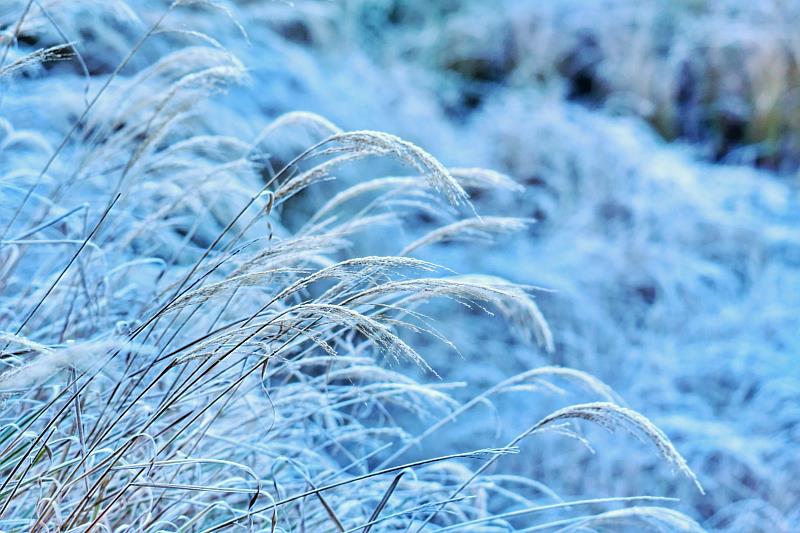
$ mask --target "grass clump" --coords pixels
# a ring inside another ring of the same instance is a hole
[[[450,343],[421,310],[430,300],[445,298],[474,310],[499,313],[498,323],[528,335],[546,351],[555,350],[553,335],[535,301],[535,289],[490,276],[458,274],[409,255],[435,242],[486,239],[525,228],[530,221],[503,217],[477,217],[464,187],[519,189],[508,177],[472,167],[449,170],[425,150],[394,135],[372,131],[343,132],[326,119],[310,113],[284,114],[251,139],[219,133],[215,123],[228,115],[225,98],[213,98],[247,79],[247,68],[208,34],[169,26],[185,11],[215,10],[216,3],[173,2],[153,15],[119,7],[117,13],[141,31],[113,67],[90,77],[89,90],[65,88],[67,125],[30,124],[16,131],[22,80],[10,77],[19,69],[0,66],[10,115],[3,127],[17,147],[3,146],[0,183],[3,191],[2,296],[0,373],[0,528],[4,531],[220,531],[241,527],[262,531],[378,531],[550,527],[639,519],[671,524],[692,522],[673,511],[641,507],[612,510],[608,508],[657,498],[615,498],[551,502],[537,490],[514,491],[486,471],[524,439],[546,429],[573,434],[566,422],[581,418],[612,429],[622,427],[655,444],[663,459],[697,482],[667,437],[640,414],[612,403],[579,404],[556,411],[503,447],[460,450],[416,460],[408,452],[430,435],[500,391],[558,388],[556,382],[576,383],[608,403],[619,399],[608,387],[586,373],[557,367],[529,370],[460,405],[412,340],[421,335]],[[394,158],[418,175],[365,180],[334,197],[296,230],[285,223],[290,198],[329,178],[339,165],[367,158]],[[22,53],[10,66],[53,60],[49,39],[59,39],[81,25],[66,12],[50,13],[41,1],[21,2],[18,18],[2,27],[10,38],[3,49]],[[390,237],[404,218],[423,210],[449,220],[422,238],[398,246],[398,256],[352,255],[352,243],[364,232]],[[322,138],[282,165],[261,147],[263,140],[300,127]],[[114,40],[114,24],[95,28],[99,41],[81,50],[77,71],[45,71],[38,86],[42,91],[56,84],[48,76],[82,80],[86,65],[103,58],[103,39]],[[429,429],[414,436],[401,422],[408,417],[427,421]],[[349,201],[369,193],[379,193],[360,211],[344,209]],[[186,37],[204,44],[178,45]],[[426,374],[415,380],[410,365]],[[589,505],[593,514],[574,514]]]

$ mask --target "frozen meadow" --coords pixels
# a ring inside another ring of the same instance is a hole
[[[788,532],[800,530],[800,151],[798,3],[793,1],[481,0],[306,0],[289,3],[264,0],[0,0],[0,531],[292,532],[465,531],[663,531]]]

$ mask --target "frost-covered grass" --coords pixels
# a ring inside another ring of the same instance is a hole
[[[450,95],[474,106],[481,97],[481,88],[499,82],[517,87],[536,86],[570,100],[603,106],[614,113],[641,116],[668,140],[679,139],[691,142],[705,158],[751,164],[790,173],[800,164],[798,157],[798,59],[800,51],[794,29],[800,20],[800,7],[796,2],[735,0],[677,0],[668,2],[629,0],[527,2],[500,0],[491,3],[469,0],[424,3],[411,0],[396,0],[389,2],[347,2],[365,30],[358,35],[389,57],[397,53],[447,74],[454,83],[468,82],[469,88]]]
[[[668,147],[637,116],[660,127],[646,108],[628,104],[656,98],[619,71],[613,46],[633,20],[678,20],[671,56],[698,43],[682,21],[696,10],[725,28],[733,14],[700,1],[664,13],[629,2],[605,2],[618,14],[588,28],[604,35],[602,94],[574,94],[581,77],[563,69],[563,56],[593,48],[579,44],[586,21],[601,20],[587,2],[504,2],[488,14],[472,2],[239,2],[65,2],[17,0],[3,5],[0,71],[0,328],[2,405],[0,435],[0,530],[215,531],[219,530],[336,531],[678,530],[789,531],[797,524],[798,379],[791,359],[797,355],[798,207],[795,186],[757,170],[699,163],[696,152]],[[667,132],[701,144],[701,157],[714,144],[681,132]],[[642,51],[642,62],[661,66],[662,55]],[[778,159],[791,167],[793,153],[789,144]],[[630,35],[656,39],[647,25]]]

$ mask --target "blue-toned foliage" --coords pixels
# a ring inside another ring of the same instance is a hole
[[[655,531],[792,531],[800,527],[800,340],[800,224],[797,96],[800,10],[792,2],[708,1],[341,0],[300,2],[191,0],[0,0],[0,531]]]

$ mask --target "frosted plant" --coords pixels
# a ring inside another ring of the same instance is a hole
[[[583,371],[554,367],[528,369],[461,404],[454,396],[458,384],[440,381],[418,338],[438,341],[453,360],[461,361],[447,331],[423,312],[433,299],[486,314],[497,312],[497,328],[521,332],[530,351],[555,352],[557,341],[536,301],[538,288],[478,274],[459,275],[435,263],[403,255],[455,240],[486,240],[527,227],[529,219],[476,216],[466,189],[520,191],[506,175],[476,168],[448,168],[421,147],[394,135],[373,131],[341,131],[317,114],[286,114],[254,133],[224,131],[262,118],[246,114],[247,102],[228,100],[251,72],[202,27],[172,29],[176,17],[213,26],[224,18],[241,34],[236,11],[216,2],[177,1],[152,11],[95,2],[64,4],[33,1],[13,4],[20,12],[1,26],[20,49],[46,45],[21,56],[50,62],[50,42],[86,30],[83,12],[97,10],[91,38],[77,46],[76,71],[45,70],[35,82],[6,71],[4,136],[17,138],[2,145],[2,211],[0,325],[0,394],[0,528],[4,531],[218,531],[241,527],[262,531],[450,530],[503,522],[510,528],[551,527],[552,515],[538,517],[538,511],[554,511],[568,524],[610,521],[609,506],[661,499],[648,496],[552,502],[533,478],[518,492],[519,481],[485,472],[501,459],[519,452],[518,443],[547,429],[575,436],[563,423],[582,418],[611,429],[623,428],[655,443],[663,459],[696,482],[688,466],[664,433],[635,411],[606,402],[620,401],[607,385]],[[563,392],[573,387],[605,401],[561,408],[503,447],[475,446],[398,462],[416,445],[475,406],[508,392]],[[329,177],[343,162],[385,157],[408,167],[414,175],[367,179],[330,200],[296,230],[287,221],[292,200]],[[452,218],[416,240],[397,238],[400,257],[353,254],[350,240],[360,232],[386,238],[379,223],[400,222],[414,210]],[[324,137],[270,174],[266,141],[299,127]],[[29,122],[19,111],[29,89],[33,98],[60,117],[44,123]],[[381,194],[377,203],[354,213],[342,213],[347,203],[370,193]],[[92,65],[88,93],[83,87],[86,65]],[[584,505],[593,505],[593,515],[577,514]],[[35,133],[17,133],[16,120]],[[663,511],[677,524],[679,513]],[[50,86],[59,99],[48,103]],[[429,429],[414,434],[418,421]],[[102,20],[109,9],[115,24]]]

